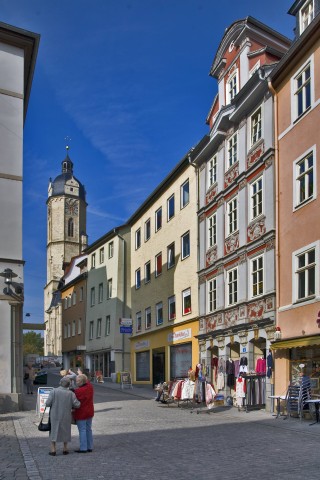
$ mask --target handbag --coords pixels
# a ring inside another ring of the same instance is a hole
[[[44,418],[45,411],[44,410],[42,417],[38,426],[38,430],[42,432],[50,432],[51,430],[51,426],[50,411],[49,413],[48,422],[46,423],[45,424],[43,420]]]

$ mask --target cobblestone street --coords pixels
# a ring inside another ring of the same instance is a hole
[[[69,457],[62,456],[62,445],[58,445],[57,457],[50,457],[48,434],[39,432],[37,428],[38,420],[35,410],[35,395],[26,399],[31,410],[0,416],[1,445],[0,450],[1,480],[18,479],[44,480],[61,479],[93,480],[98,479],[115,479],[138,480],[170,477],[183,480],[215,478],[234,479],[262,479],[277,478],[295,480],[318,480],[320,464],[319,453],[320,423],[310,426],[310,420],[276,418],[263,411],[240,412],[235,408],[222,407],[209,414],[204,410],[196,411],[189,408],[163,405],[154,401],[154,391],[136,388],[121,391],[118,385],[95,385],[94,452],[83,455],[72,453],[78,446],[78,435],[76,426],[72,426],[72,438]]]

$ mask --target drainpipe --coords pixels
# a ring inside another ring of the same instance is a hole
[[[125,273],[126,269],[125,270],[126,265],[125,256],[125,240],[114,228],[114,232],[122,242],[122,254],[123,258],[122,267],[122,279],[123,283],[122,302],[122,318],[126,317],[125,316],[126,291],[126,277]],[[124,346],[125,348],[124,341],[124,333],[122,333],[122,371],[124,371]]]
[[[276,92],[273,86],[270,78],[267,79],[269,89],[273,96],[274,102],[274,136],[275,158],[275,213],[276,243],[275,248],[276,260],[276,308],[275,310],[276,326],[278,326],[278,313],[280,301],[280,292],[279,269],[279,262],[280,258],[279,249],[279,157],[278,134],[278,97]]]

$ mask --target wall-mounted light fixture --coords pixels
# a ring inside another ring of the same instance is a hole
[[[13,269],[7,268],[2,272],[0,272],[0,276],[4,278],[4,282],[6,286],[3,291],[4,294],[12,297],[19,301],[23,300],[23,283],[21,283],[13,281],[14,277],[15,278],[19,276],[11,270]],[[14,291],[13,291],[11,287],[13,287]]]

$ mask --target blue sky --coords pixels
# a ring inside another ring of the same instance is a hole
[[[216,91],[216,82],[208,75],[211,64],[226,28],[235,21],[250,15],[292,39],[295,19],[286,13],[293,2],[284,0],[271,0],[264,2],[253,0],[229,0],[229,3],[206,0],[0,0],[0,21],[41,34],[40,46],[24,132],[24,213],[25,311],[30,313],[30,322],[43,323],[43,289],[46,282],[46,202],[49,177],[55,178],[61,172],[61,163],[65,156],[65,136],[71,137],[69,154],[74,164],[74,174],[85,186],[87,193],[87,232],[91,243],[115,226],[124,223],[188,150],[208,132],[205,120]]]

